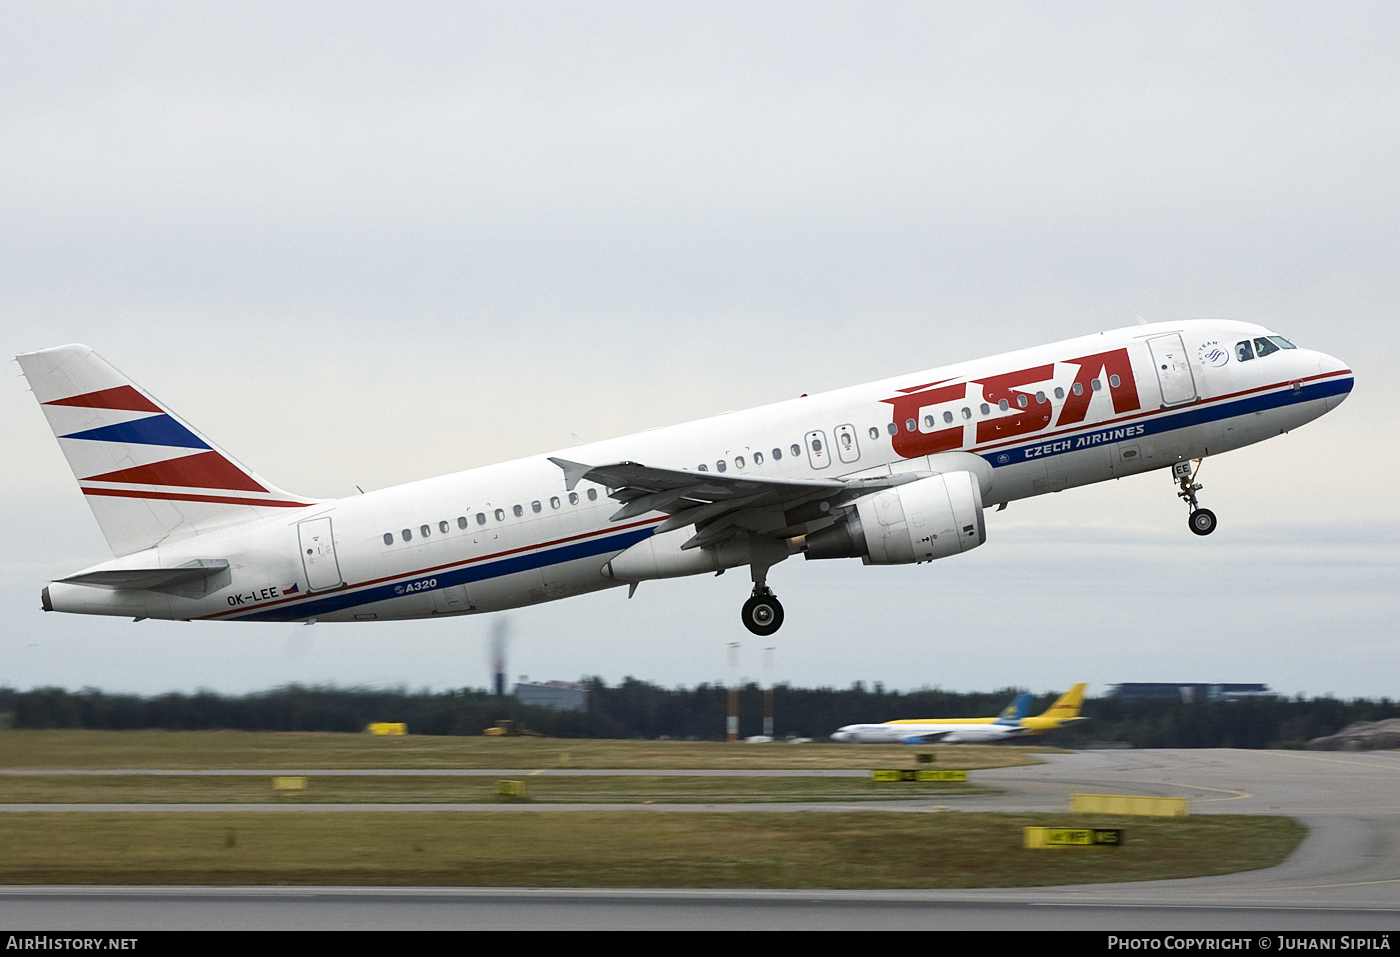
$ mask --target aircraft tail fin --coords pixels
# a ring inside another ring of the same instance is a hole
[[[1076,683],[1062,695],[1039,717],[1054,719],[1064,722],[1072,721],[1077,719],[1081,708],[1087,683]]]
[[[1002,712],[997,719],[996,724],[1019,724],[1027,715],[1030,703],[1034,698],[1029,692],[1017,696]]]
[[[205,530],[250,521],[313,504],[313,500],[291,495],[271,485],[228,455],[86,346],[73,344],[21,355],[16,358],[112,551],[118,557]]]

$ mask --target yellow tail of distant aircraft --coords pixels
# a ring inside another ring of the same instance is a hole
[[[1029,694],[1019,695],[998,717],[974,718],[907,719],[875,724],[848,725],[838,730],[831,738],[836,741],[858,743],[901,743],[915,745],[939,743],[989,743],[1040,734],[1084,720],[1079,714],[1087,682],[1074,685],[1039,716],[1026,716],[1025,711],[1031,699]]]

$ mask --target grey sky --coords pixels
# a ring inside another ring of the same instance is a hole
[[[988,545],[967,556],[913,569],[789,561],[773,572],[789,621],[769,643],[741,631],[744,574],[643,585],[630,604],[619,591],[512,613],[512,671],[538,678],[633,674],[672,685],[725,677],[724,642],[741,640],[744,673],[760,678],[763,644],[778,645],[776,677],[807,683],[1057,688],[1076,681],[1260,679],[1288,692],[1397,696],[1400,512],[1393,494],[1398,427],[1367,412],[1395,389],[1400,139],[1400,11],[1391,4],[164,4],[0,3],[0,317],[6,354],[85,341],[274,483],[305,494],[337,496],[603,437],[1149,319],[1220,315],[1257,322],[1351,362],[1359,385],[1341,409],[1295,434],[1206,462],[1203,499],[1222,519],[1210,540],[1191,537],[1167,476],[1156,474],[1016,504],[990,521]],[[444,686],[485,683],[489,620],[298,628],[111,621],[40,613],[41,585],[109,555],[34,402],[19,379],[0,393],[0,419],[12,451],[0,461],[0,684],[243,691],[291,681]]]

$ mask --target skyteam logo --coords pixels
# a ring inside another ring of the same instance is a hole
[[[1223,367],[1230,361],[1229,351],[1223,347],[1216,341],[1209,341],[1201,345],[1198,350],[1198,359],[1204,364],[1216,367]]]

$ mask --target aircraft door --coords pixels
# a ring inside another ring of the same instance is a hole
[[[302,561],[307,578],[309,592],[322,591],[340,587],[343,582],[336,555],[330,517],[323,517],[300,522],[297,526]]]
[[[834,436],[837,453],[841,462],[849,464],[858,461],[860,454],[855,428],[849,424],[834,427]]]
[[[823,469],[829,466],[831,458],[830,451],[827,445],[824,430],[815,430],[806,434],[805,441],[810,464],[813,469]]]
[[[1146,340],[1153,358],[1163,400],[1163,408],[1195,401],[1197,397],[1196,387],[1183,342],[1180,334],[1171,334]]]

